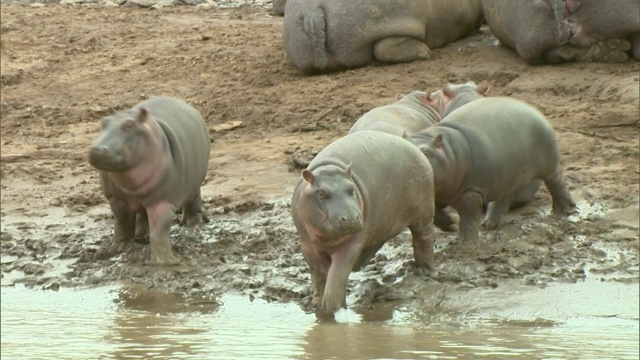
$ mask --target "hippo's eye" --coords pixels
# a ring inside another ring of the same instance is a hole
[[[133,130],[135,125],[133,121],[126,121],[121,127],[122,131],[127,132],[129,132]]]
[[[321,190],[317,190],[317,197],[322,200],[325,199],[327,199],[329,196],[324,190],[320,189]]]
[[[354,187],[351,187],[346,190],[348,191],[346,191],[348,196],[354,196],[355,191]]]

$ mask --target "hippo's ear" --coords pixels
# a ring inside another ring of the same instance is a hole
[[[352,162],[351,162],[345,167],[344,171],[346,176],[349,178],[351,177]]]
[[[484,95],[489,89],[490,87],[490,85],[488,81],[484,80],[476,87],[476,91],[480,94]]]
[[[398,100],[402,99],[405,95],[401,94],[397,94],[396,96],[396,100]]]
[[[455,96],[455,91],[453,88],[451,83],[448,83],[443,87],[442,92],[446,98],[451,98]]]
[[[407,133],[406,129],[403,129],[402,135],[400,136],[404,139],[407,139],[409,136],[408,131]]]
[[[141,108],[138,115],[138,121],[141,123],[147,122],[148,118],[148,112],[145,108]]]
[[[437,149],[441,149],[442,148],[443,140],[443,136],[442,134],[438,134],[433,141],[433,147]]]
[[[313,185],[314,180],[314,176],[310,170],[304,169],[303,171],[302,169],[301,175],[303,179]]]

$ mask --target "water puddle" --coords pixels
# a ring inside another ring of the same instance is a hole
[[[592,281],[572,285],[554,284],[543,290],[534,287],[516,286],[490,291],[480,289],[449,292],[441,309],[433,310],[431,305],[401,302],[384,304],[371,313],[340,310],[333,322],[321,322],[292,303],[285,304],[236,295],[225,295],[220,298],[186,302],[181,295],[161,294],[129,287],[105,287],[81,290],[61,289],[57,292],[28,290],[20,286],[2,288],[2,358],[38,359],[49,358],[63,359],[196,358],[284,358],[307,359],[330,358],[365,358],[374,359],[423,358],[456,359],[484,357],[537,358],[637,358],[639,354],[638,284],[601,283]],[[447,314],[451,321],[436,321],[438,312]],[[432,313],[428,320],[424,313]]]

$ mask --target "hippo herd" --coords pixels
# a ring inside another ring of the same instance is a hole
[[[314,302],[319,314],[330,315],[346,305],[346,290],[350,273],[366,265],[382,246],[407,228],[411,231],[416,269],[428,274],[435,272],[433,225],[445,231],[459,231],[460,245],[478,242],[480,228],[497,229],[505,212],[530,202],[543,183],[551,194],[554,212],[565,216],[576,208],[563,177],[555,135],[546,118],[530,104],[508,97],[487,96],[490,83],[469,81],[459,84],[448,83],[435,92],[414,90],[390,104],[371,109],[354,122],[349,132],[323,149],[302,172],[291,201],[291,217],[300,237],[301,251],[310,269]],[[284,13],[283,40],[290,62],[305,73],[361,66],[373,61],[402,62],[428,58],[432,50],[470,34],[486,20],[495,36],[529,62],[590,61],[626,62],[629,49],[635,58],[640,58],[640,0],[542,0],[522,1],[500,0],[367,0],[275,0],[273,9]],[[179,208],[182,212],[181,224],[190,226],[209,221],[203,212],[200,188],[207,171],[211,145],[205,121],[196,108],[178,99],[164,96],[148,99],[127,110],[103,118],[101,133],[89,149],[89,163],[99,171],[102,190],[114,214],[115,224],[110,253],[122,253],[136,237],[149,236],[152,265],[175,265],[181,260],[173,253],[169,236],[173,215]],[[446,207],[460,215],[457,225]]]
[[[273,0],[273,13],[284,15],[283,28],[284,46],[291,63],[302,71],[310,73],[362,66],[374,60],[391,63],[407,62],[430,57],[431,50],[468,36],[486,22],[491,32],[503,45],[515,50],[524,60],[531,64],[571,62],[623,62],[627,60],[629,49],[634,59],[640,59],[640,0],[529,0],[525,1],[503,0],[348,0]]]

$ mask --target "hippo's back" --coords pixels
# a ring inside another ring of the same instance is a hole
[[[206,125],[202,116],[195,108],[183,101],[172,97],[163,96],[152,98],[142,102],[133,107],[134,112],[144,107],[154,120],[158,122],[167,137],[176,169],[185,179],[185,185],[197,184],[198,188],[204,178],[207,170],[210,150],[210,141]]]
[[[425,156],[412,144],[400,137],[381,132],[365,130],[343,136],[322,150],[313,160],[308,167],[310,171],[327,164],[336,164],[340,166],[352,165],[352,176],[363,196],[365,207],[365,223],[369,224],[366,229],[379,240],[385,240],[397,234],[418,217],[433,216],[433,175],[431,166]]]

